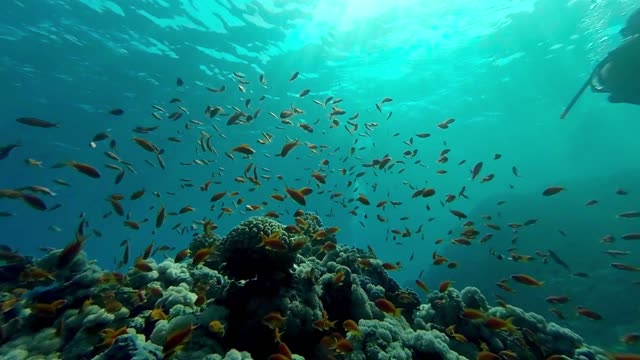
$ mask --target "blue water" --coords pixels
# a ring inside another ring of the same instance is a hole
[[[214,220],[221,235],[249,216],[276,210],[287,225],[298,205],[289,199],[279,204],[269,195],[308,185],[316,190],[308,196],[306,210],[316,211],[328,226],[340,226],[339,242],[362,247],[370,244],[384,261],[401,261],[404,268],[394,274],[401,283],[412,287],[421,269],[430,287],[450,278],[456,287],[477,286],[493,300],[497,281],[521,271],[546,282],[543,288],[525,289],[514,284],[517,294],[505,294],[508,302],[553,318],[543,297],[568,293],[573,301],[563,307],[567,325],[593,343],[615,348],[621,335],[637,330],[639,277],[610,268],[614,260],[601,252],[610,249],[632,251],[619,261],[640,267],[640,244],[618,238],[624,233],[640,231],[640,220],[615,218],[619,212],[640,210],[640,169],[637,162],[640,107],[608,104],[604,96],[587,92],[566,120],[559,120],[559,114],[597,62],[621,42],[617,32],[637,4],[633,1],[383,1],[197,1],[6,0],[0,13],[1,144],[21,143],[0,165],[0,189],[37,185],[50,187],[58,196],[44,198],[48,206],[63,205],[53,212],[39,212],[16,200],[0,199],[0,210],[15,214],[1,219],[2,241],[22,253],[36,255],[41,247],[61,248],[71,240],[82,213],[102,237],[92,236],[84,249],[105,268],[113,268],[121,256],[120,242],[128,238],[136,255],[150,243],[186,248],[192,235],[170,230],[177,223],[187,226],[206,217]],[[576,271],[589,273],[589,278],[576,278],[552,262],[516,263],[489,255],[490,248],[508,257],[513,234],[507,225],[537,218],[539,223],[519,230],[515,252],[530,255],[553,248]],[[113,184],[116,172],[105,168],[108,140],[89,147],[92,136],[106,130],[117,143],[117,153],[136,168],[137,175],[128,171],[120,185]],[[127,196],[143,187],[147,193],[140,201],[122,201],[132,220],[150,219],[138,231],[126,229],[120,216],[101,217],[111,209],[105,198],[116,192]],[[465,212],[482,234],[496,233],[489,242],[462,248],[449,243],[462,229],[462,223],[449,213],[449,208]],[[204,118],[205,105],[263,112],[249,125],[225,126],[227,117]],[[130,140],[135,135],[149,139],[165,150],[166,171],[145,163],[156,158]],[[258,174],[273,176],[252,192],[253,184],[234,182],[250,161],[258,165]],[[93,180],[69,168],[51,169],[56,163],[71,160],[93,164],[103,175]],[[312,102],[332,96],[345,100],[336,105],[348,111],[332,129],[327,109]],[[190,113],[177,121],[153,119],[151,104],[176,112],[175,96]],[[190,204],[197,211],[169,218],[153,235],[156,209],[163,204],[172,212]],[[13,120],[28,115],[61,124],[59,128],[44,129],[28,127]],[[289,109],[293,105],[306,111],[287,126],[267,113]],[[386,155],[402,161],[386,172],[361,166]],[[258,152],[249,161],[236,154],[234,161],[223,155],[245,142]],[[588,306],[604,315],[603,323],[576,317],[575,305]],[[197,151],[201,130],[211,135],[219,155]],[[433,250],[460,263],[456,270],[431,265]],[[470,180],[470,169],[480,160],[485,164],[480,178],[494,172],[495,180],[485,183]],[[435,188],[438,194],[430,199],[412,199],[410,186]],[[456,194],[465,185],[470,200],[458,199],[443,209],[439,202],[447,193]],[[284,159],[274,157],[289,137],[303,142]],[[237,198],[226,197],[211,211],[209,197],[218,191],[239,191]],[[359,111],[359,129],[350,135],[344,128],[348,117]],[[391,229],[415,231],[422,224],[424,233],[394,240]],[[555,184],[568,190],[553,197],[541,197],[542,190]],[[327,184],[318,187],[310,175],[315,169],[327,174]],[[490,232],[481,216],[490,214],[503,230]],[[239,92],[234,72],[246,73],[246,93]],[[160,126],[144,136],[131,132],[134,126]],[[359,193],[366,194],[373,204],[355,209]],[[402,201],[399,207],[374,208],[381,200]],[[262,130],[274,136],[272,144],[258,145]],[[246,212],[244,205],[268,202],[262,211]],[[444,148],[451,150],[447,164],[435,163]],[[41,160],[45,168],[26,166],[26,158]],[[210,165],[179,165],[196,159],[211,160]],[[450,117],[456,120],[447,130],[435,126]],[[198,188],[213,176],[214,183],[206,194]],[[386,96],[394,99],[378,112],[375,106]],[[612,245],[599,242],[607,233],[617,237]],[[223,204],[235,212],[217,219]],[[328,146],[313,154],[306,143]],[[296,125],[302,122],[314,125],[310,134]],[[419,150],[415,158],[402,158],[405,150]],[[122,117],[108,114],[114,107],[126,110]],[[54,184],[53,179],[66,179],[71,187]],[[342,192],[344,197],[329,201],[331,192]],[[193,188],[182,188],[184,178],[192,179]],[[592,198],[600,201],[594,208],[583,205]],[[223,94],[205,90],[226,85]],[[301,99],[297,94],[308,87],[312,93]],[[227,138],[220,137],[210,124],[215,123]],[[363,124],[376,122],[378,126],[368,132]],[[266,76],[266,88],[257,81],[260,73]],[[191,119],[205,123],[185,129]],[[182,143],[168,142],[170,135],[182,138]],[[432,136],[421,140],[414,134],[427,132]],[[301,76],[291,83],[288,78],[298,70]],[[233,202],[241,196],[245,203],[234,208]],[[389,220],[384,224],[375,219],[378,213]],[[628,196],[615,195],[617,189],[627,190]],[[515,165],[522,177],[511,174]],[[353,168],[346,176],[338,170]]]

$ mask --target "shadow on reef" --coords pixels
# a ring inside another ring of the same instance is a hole
[[[3,270],[23,264],[21,274],[2,285],[2,316],[0,357],[22,359],[40,356],[48,358],[111,360],[118,359],[270,359],[452,359],[475,358],[483,352],[527,359],[545,359],[551,355],[605,359],[603,351],[586,345],[578,335],[537,315],[509,305],[490,307],[478,289],[471,287],[458,291],[452,288],[434,292],[422,300],[414,291],[401,288],[387,273],[395,265],[380,262],[372,252],[339,245],[335,234],[339,229],[324,226],[316,214],[296,212],[296,225],[286,226],[266,217],[252,217],[238,225],[223,238],[217,237],[206,223],[203,233],[195,235],[190,246],[192,257],[187,259],[184,251],[159,263],[145,254],[125,273],[102,271],[80,251],[63,264],[59,261],[66,250],[55,250],[31,263],[17,255]],[[460,315],[470,308],[483,316],[472,319]]]

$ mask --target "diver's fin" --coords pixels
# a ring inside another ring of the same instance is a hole
[[[560,116],[560,119],[564,119],[568,114],[569,112],[590,84],[592,80],[592,75],[589,76],[589,77],[578,91],[571,100]]]

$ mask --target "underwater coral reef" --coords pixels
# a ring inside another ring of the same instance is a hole
[[[236,226],[224,238],[214,234],[205,222],[202,232],[194,235],[189,249],[181,250],[175,258],[153,259],[150,247],[136,261],[126,274],[102,270],[81,251],[85,222],[78,227],[75,241],[62,250],[53,250],[41,259],[35,259],[15,254],[0,270],[2,281],[2,317],[0,358],[5,359],[260,359],[549,359],[628,359],[621,355],[612,355],[585,343],[579,335],[534,313],[501,302],[491,306],[477,288],[469,287],[459,290],[444,282],[431,292],[421,280],[416,281],[424,294],[401,288],[388,274],[393,264],[381,263],[371,248],[367,251],[339,244],[335,228],[325,228],[317,214],[298,211],[295,225],[286,226],[269,217],[251,217]]]

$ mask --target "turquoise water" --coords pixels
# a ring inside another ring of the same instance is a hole
[[[458,286],[476,285],[487,294],[500,293],[508,302],[553,318],[544,297],[568,293],[573,301],[563,307],[567,325],[595,344],[615,348],[621,335],[637,330],[639,276],[610,268],[613,260],[640,266],[638,243],[620,239],[621,234],[640,231],[639,219],[618,219],[616,213],[640,210],[637,136],[640,107],[607,104],[605,96],[586,92],[566,120],[559,120],[559,114],[597,62],[621,42],[617,32],[636,5],[633,1],[449,1],[440,6],[427,1],[174,1],[10,1],[4,3],[0,24],[0,67],[3,119],[0,123],[0,144],[21,144],[0,165],[0,189],[35,185],[47,186],[58,195],[43,198],[49,207],[62,203],[59,210],[40,212],[14,200],[1,199],[0,209],[13,215],[1,218],[2,242],[25,254],[38,255],[41,247],[62,247],[71,240],[82,213],[101,234],[88,240],[86,251],[104,267],[114,267],[121,257],[120,241],[129,239],[135,255],[150,243],[186,248],[191,235],[170,230],[178,222],[180,229],[206,217],[215,221],[222,235],[248,216],[277,210],[286,224],[299,206],[289,199],[281,203],[269,198],[275,192],[284,194],[284,187],[312,187],[305,209],[319,213],[327,226],[340,226],[339,242],[365,247],[370,244],[384,261],[403,263],[395,277],[410,287],[420,272],[431,287],[449,278]],[[128,195],[144,187],[146,195],[138,201],[122,201],[132,220],[150,219],[136,231],[124,227],[122,216],[102,217],[112,209],[105,198],[114,193]],[[481,234],[496,233],[487,243],[463,247],[449,244],[462,231],[462,222],[449,213],[449,208],[465,212]],[[524,272],[546,282],[543,287],[505,294],[494,283],[516,272]],[[227,117],[205,118],[204,106],[222,106],[229,115],[233,105],[250,113],[262,108],[260,115],[249,124],[226,126]],[[134,165],[119,185],[114,184],[115,171],[105,168],[110,139],[117,141],[117,155]],[[58,162],[71,160],[89,163],[100,170],[102,178],[93,180],[68,168],[51,169]],[[552,249],[577,272],[589,272],[590,278],[575,277],[551,261],[546,265],[534,252]],[[157,167],[155,157],[130,141],[134,135],[149,139],[163,149],[166,171]],[[189,113],[176,121],[152,118],[154,103],[170,112],[179,111],[170,99],[179,98]],[[189,205],[197,211],[169,217],[163,227],[153,234],[156,211],[163,204],[172,212]],[[347,111],[332,128],[329,109],[312,102],[331,96],[345,100],[335,105]],[[257,164],[262,186],[235,182],[250,161]],[[512,245],[517,253],[536,256],[529,264],[495,259],[490,249],[507,256]],[[60,124],[58,128],[31,128],[13,121],[21,117],[36,117]],[[223,154],[245,142],[257,151],[249,161],[236,153],[234,161]],[[604,322],[591,321],[574,315],[577,304],[603,313]],[[305,110],[287,125],[271,116],[293,106]],[[455,270],[431,265],[433,250],[460,264]],[[219,155],[199,151],[200,131],[208,132]],[[361,166],[389,154],[394,168],[383,171]],[[275,157],[289,137],[303,142],[284,159]],[[433,187],[438,193],[431,199],[411,199],[413,188]],[[445,194],[457,194],[463,185],[469,198],[441,207]],[[210,211],[212,193],[239,191],[237,198],[226,197]],[[522,223],[530,218],[540,221],[513,234],[507,223]],[[555,184],[567,190],[553,197],[542,197],[542,190]],[[616,260],[601,252],[610,249],[632,251],[629,256]],[[490,214],[503,230],[490,232],[481,216]],[[479,160],[485,164],[479,178],[471,182],[469,171]],[[358,131],[346,132],[347,118],[358,112]],[[316,169],[327,175],[327,183],[319,186],[310,175]],[[240,92],[234,71],[246,74],[246,93]],[[111,138],[89,147],[94,134],[107,131]],[[137,126],[158,126],[157,130],[141,135],[130,131]],[[413,231],[410,237],[393,239],[392,229]],[[257,144],[263,131],[273,135],[272,144]],[[451,148],[447,164],[436,163],[442,150]],[[364,193],[373,203],[367,207],[353,200]],[[265,202],[262,210],[247,212],[244,205]],[[403,202],[401,206],[374,207],[382,200]],[[43,168],[25,165],[27,157],[42,161]],[[447,130],[436,125],[449,118],[456,119]],[[198,188],[212,177],[214,182],[206,193]],[[403,158],[403,151],[418,149],[415,158]],[[299,128],[300,122],[314,126],[313,134]],[[479,179],[493,172],[496,179],[482,184]],[[617,241],[604,244],[599,240],[610,233]],[[314,154],[306,144],[327,145]],[[193,159],[211,160],[209,165],[193,165]],[[124,116],[109,115],[113,108],[124,109]],[[52,182],[61,178],[72,184],[68,188]],[[218,219],[223,205],[234,210]],[[305,98],[297,97],[304,88],[312,91]],[[584,206],[592,198],[600,201],[593,207]],[[375,109],[386,96],[394,100]],[[259,84],[258,75],[265,74],[266,86]],[[329,199],[333,192],[343,193],[342,198]],[[417,138],[416,133],[431,133],[429,138]],[[226,85],[223,93],[207,91]],[[301,73],[295,81],[288,80],[295,71]],[[522,177],[511,174],[515,165]],[[181,143],[166,140],[177,135]],[[220,127],[222,138],[210,124]],[[233,206],[239,196],[245,203]],[[338,170],[352,168],[345,176]],[[365,124],[378,123],[367,131]]]

